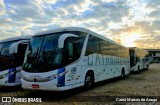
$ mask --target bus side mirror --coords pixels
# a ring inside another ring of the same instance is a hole
[[[68,55],[68,59],[71,61],[73,59],[74,55],[74,43],[67,43]]]
[[[58,48],[64,48],[64,44],[65,40],[69,37],[79,37],[77,35],[68,33],[64,33],[66,34],[63,34],[59,37],[58,42]]]
[[[17,43],[14,43],[10,45],[9,50],[9,54],[13,54],[17,52],[18,47]]]
[[[66,64],[68,64],[76,60],[77,59],[76,52],[76,43],[71,42],[67,42],[69,43],[66,43],[65,48],[65,60]]]
[[[29,40],[21,40],[23,41],[19,41],[14,43],[10,45],[9,50],[9,54],[12,54],[17,53],[18,49],[18,45],[24,43],[28,44]]]
[[[65,63],[68,64],[78,59],[76,58],[79,58],[79,55],[77,55],[77,50],[79,38],[75,37],[70,37],[66,39],[64,45],[64,51],[65,59]]]

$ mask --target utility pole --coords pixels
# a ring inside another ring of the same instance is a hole
[[[21,35],[22,36],[24,36],[24,32],[22,30]]]

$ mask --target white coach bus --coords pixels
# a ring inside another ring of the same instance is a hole
[[[29,36],[21,36],[17,37],[14,37],[10,38],[0,41],[0,86],[13,86],[20,85],[21,83],[20,79],[21,75],[20,72],[22,68],[22,66],[24,59],[25,52],[29,41],[31,37]]]
[[[129,54],[129,50],[125,47],[115,42],[84,28],[72,27],[63,28],[41,32],[34,35],[31,40],[27,49],[25,58],[24,63],[22,69],[22,76],[21,80],[23,89],[30,89],[58,91],[62,91],[82,86],[89,88],[96,82],[120,76],[124,77],[126,75],[130,73]]]
[[[131,71],[135,71],[139,72],[141,70],[150,68],[149,67],[150,63],[148,54],[149,54],[147,50],[142,49],[134,47],[130,48],[129,47],[130,59],[130,69]]]

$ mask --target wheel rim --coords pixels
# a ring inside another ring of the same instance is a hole
[[[121,76],[123,79],[124,75],[123,71],[122,70]]]
[[[149,67],[149,65],[147,65],[147,70]]]
[[[92,84],[92,77],[91,76],[87,76],[85,82],[87,87],[90,87]]]
[[[140,67],[138,65],[138,73],[140,71]]]

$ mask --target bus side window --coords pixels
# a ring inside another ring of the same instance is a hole
[[[89,40],[88,38],[87,46],[85,54],[85,56],[87,56],[91,54],[99,54],[100,53],[99,48],[99,42],[98,38],[95,37],[91,35],[89,35]]]
[[[73,53],[74,55],[74,50],[73,49],[74,43],[67,43],[68,55],[68,59],[71,60],[72,60],[74,56]]]
[[[107,46],[105,41],[101,39],[99,39],[100,49],[100,54],[105,55],[107,55],[107,47],[109,46]]]

